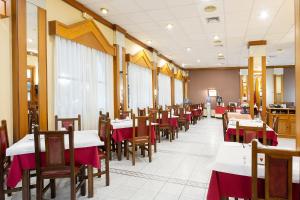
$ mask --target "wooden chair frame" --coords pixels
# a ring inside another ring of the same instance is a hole
[[[130,117],[131,120],[132,118],[133,111],[131,108],[130,110],[124,111],[123,110],[120,114],[120,119],[125,119],[126,117]]]
[[[244,130],[243,137],[243,143],[245,143],[247,132],[248,131],[250,131],[258,133],[260,131],[262,131],[263,135],[263,144],[266,145],[267,145],[266,129],[266,125],[264,122],[262,127],[255,127],[245,126],[241,126],[239,125],[239,121],[237,121],[236,124],[236,142],[239,142],[240,140],[240,130]],[[258,137],[258,134],[256,134],[256,139],[260,139]]]
[[[265,156],[265,197],[262,199],[271,200],[280,200],[278,199],[284,200],[281,198],[271,197],[269,192],[270,186],[270,176],[269,172],[270,164],[270,158],[275,159],[287,160],[288,166],[287,172],[288,170],[287,178],[288,176],[287,184],[288,196],[287,200],[292,200],[292,175],[293,157],[300,157],[300,151],[285,150],[273,149],[262,147],[258,147],[258,140],[253,140],[252,143],[252,199],[254,200],[258,200],[258,192],[257,188],[258,178],[257,176],[258,154],[264,154]]]
[[[168,119],[171,118],[171,112],[170,112],[167,110],[162,110],[159,114],[159,123],[160,123],[159,127],[159,131],[163,133],[168,134],[166,135],[170,138],[169,139],[171,143],[174,138],[175,133],[169,122],[167,123],[169,124],[162,124],[162,119],[163,113],[168,113]],[[159,143],[161,139],[162,138],[159,138]]]
[[[78,124],[78,129],[80,132],[81,128],[81,116],[79,113],[77,118],[58,118],[57,114],[56,116],[55,114],[55,130],[58,131],[58,123],[60,122],[62,123],[62,127],[63,127],[63,123],[66,122],[71,122],[72,125],[74,130],[75,130],[75,124],[76,120]]]

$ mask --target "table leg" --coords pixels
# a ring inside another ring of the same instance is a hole
[[[93,177],[93,167],[90,165],[88,165],[88,170],[87,168],[88,174],[88,198],[92,198],[94,196],[94,192]]]
[[[31,197],[30,190],[30,175],[29,170],[23,170],[22,179],[22,199],[25,200],[30,200],[30,195]]]
[[[122,157],[121,153],[122,147],[122,142],[118,142],[117,145],[117,156],[119,161],[121,161],[121,157]]]

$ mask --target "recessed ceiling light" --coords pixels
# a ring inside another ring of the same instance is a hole
[[[105,8],[101,8],[100,10],[103,15],[107,15],[108,13],[108,9]]]
[[[184,63],[182,63],[182,67],[185,67],[187,65]]]
[[[147,44],[151,45],[152,43],[152,41],[151,40],[147,40]]]
[[[200,63],[202,61],[199,59],[197,59],[197,63]]]
[[[173,27],[173,25],[171,24],[167,24],[166,27],[166,29],[171,30]]]
[[[215,35],[214,38],[215,41],[220,41],[220,39],[218,35]]]
[[[218,53],[218,57],[222,57],[223,55],[223,53]]]
[[[205,12],[210,12],[208,13],[216,11],[217,7],[216,9],[216,6],[210,5],[208,7],[207,5],[204,9]]]
[[[29,38],[26,40],[30,43],[34,42],[33,41],[33,39]]]
[[[259,18],[263,20],[267,19],[269,16],[268,12],[264,10],[260,12]]]
[[[190,52],[191,50],[190,46],[189,48],[188,46],[186,49],[187,52]]]

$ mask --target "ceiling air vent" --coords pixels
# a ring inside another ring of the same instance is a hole
[[[219,23],[220,22],[220,18],[218,17],[208,17],[207,19],[206,17],[207,23]]]

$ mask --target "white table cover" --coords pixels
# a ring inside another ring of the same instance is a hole
[[[263,126],[263,122],[262,121],[254,120],[230,120],[228,124],[228,128],[236,129],[236,121],[239,121],[239,125],[242,126],[257,127],[261,127]],[[274,130],[267,125],[267,128],[266,126],[267,131],[271,131]]]
[[[98,130],[85,130],[83,131],[74,131],[74,148],[83,148],[87,147],[100,146],[105,144],[100,140],[100,139],[98,135]],[[6,150],[6,155],[9,156],[20,155],[24,154],[33,153],[35,152],[34,147],[34,134],[29,134],[31,135],[26,135],[25,137],[14,144]],[[69,150],[69,140],[67,135],[65,135],[65,148]],[[41,151],[44,152],[45,148],[44,137],[41,137]]]
[[[251,155],[252,153],[251,144],[244,144],[233,142],[224,142],[220,147],[217,154],[215,161],[212,166],[212,170],[220,172],[239,175],[246,176],[251,176],[251,163],[252,159]],[[300,157],[293,157],[293,183],[299,183],[299,179],[300,173],[299,174],[300,161]],[[264,178],[264,162],[260,163],[261,162],[259,158],[264,157],[263,155],[258,155],[258,178]],[[277,146],[269,146],[265,148],[278,149],[284,149]]]
[[[133,120],[129,119],[125,119],[121,120],[119,119],[115,119],[117,120],[113,120],[112,119],[111,124],[114,130],[117,129],[128,128],[132,128],[133,124]],[[151,125],[155,126],[159,124],[157,123],[151,123]],[[137,119],[135,125],[136,127],[137,125]]]

